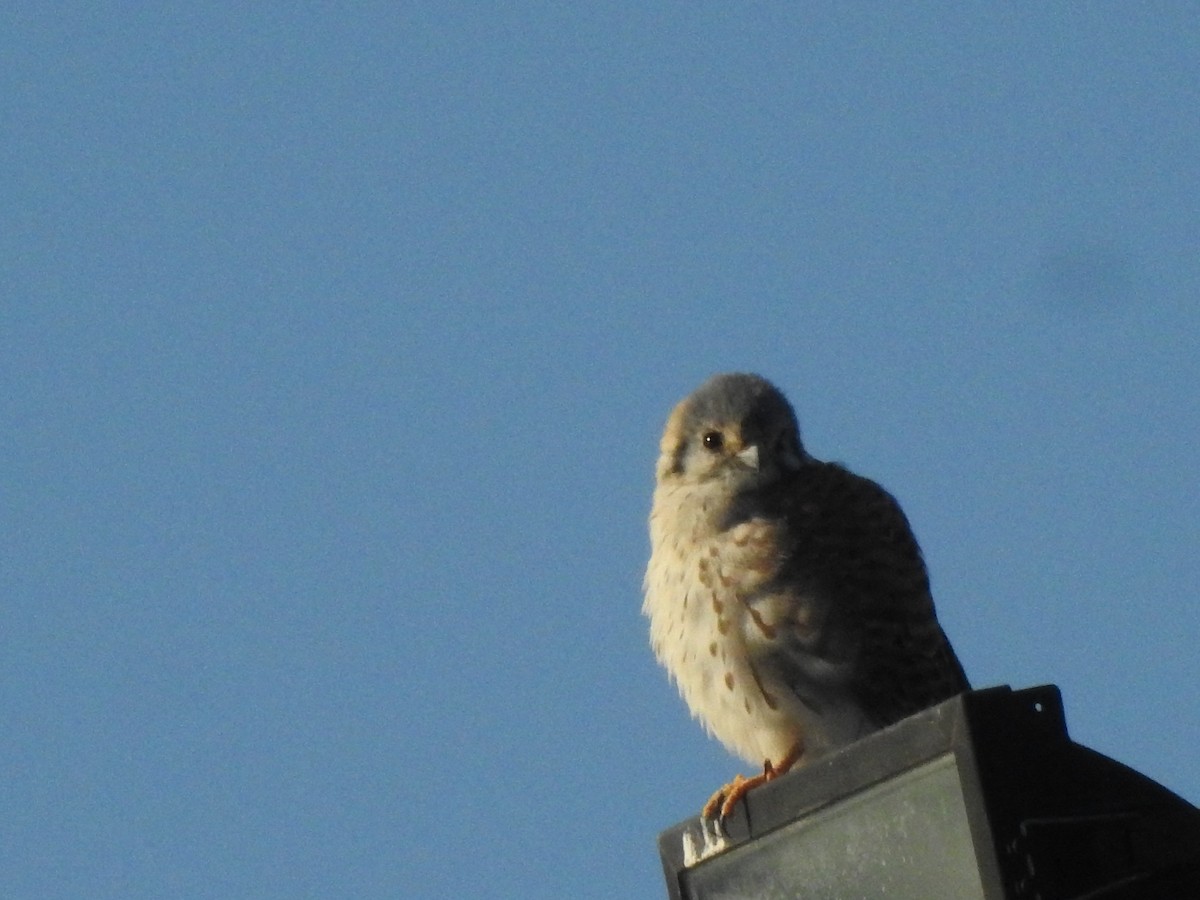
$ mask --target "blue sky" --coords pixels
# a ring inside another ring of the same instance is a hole
[[[1199,553],[1200,319],[1200,21],[1189,4],[595,4],[124,5],[17,4],[0,13],[0,261],[2,686],[0,895],[13,898],[662,896],[655,834],[685,817],[740,765],[701,733],[652,659],[639,609],[654,454],[669,407],[713,371],[752,369],[773,378],[795,402],[808,448],[879,480],[901,499],[926,553],[942,620],[976,686],[1059,684],[1074,737],[1200,803]]]

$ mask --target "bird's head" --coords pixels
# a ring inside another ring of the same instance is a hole
[[[716,374],[675,407],[668,420],[661,443],[657,475],[660,483],[671,481],[694,483],[721,482],[733,491],[766,485],[798,469],[806,458],[793,409],[782,393],[769,382],[756,374]]]

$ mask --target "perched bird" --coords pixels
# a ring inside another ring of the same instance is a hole
[[[877,484],[839,465],[814,459],[803,448],[793,407],[773,385],[755,374],[722,374],[712,377],[672,410],[661,441],[650,522],[651,553],[645,577],[643,613],[649,618],[652,647],[695,717],[732,752],[764,769],[749,780],[740,775],[712,796],[703,816],[725,818],[750,788],[969,688],[967,678],[937,620],[921,551],[896,500]]]

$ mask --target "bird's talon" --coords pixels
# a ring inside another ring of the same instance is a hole
[[[701,812],[701,817],[707,820],[718,821],[727,817],[725,800],[727,796],[733,793],[746,779],[739,773],[733,780],[713,793],[705,804]]]
[[[777,766],[773,765],[769,758],[764,761],[762,774],[747,778],[740,774],[735,775],[734,779],[712,795],[703,807],[701,817],[720,824],[731,816],[737,804],[750,790],[785,774],[793,767],[803,754],[803,741],[797,741]]]

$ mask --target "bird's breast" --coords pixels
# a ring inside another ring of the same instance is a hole
[[[717,530],[707,521],[682,518],[679,510],[658,501],[651,522],[652,552],[646,575],[644,611],[650,621],[651,640],[656,656],[672,677],[694,716],[733,752],[756,764],[785,755],[800,734],[786,689],[772,683],[768,669],[757,662],[769,654],[772,643],[781,639],[771,603],[753,603],[778,572],[775,526],[770,520],[748,519],[727,530]]]

